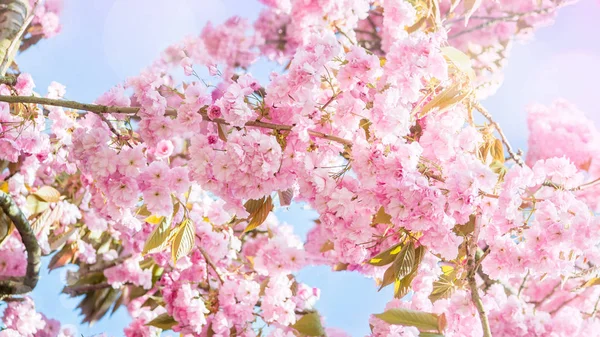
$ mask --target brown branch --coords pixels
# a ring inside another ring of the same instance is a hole
[[[556,308],[549,312],[550,315],[554,315],[556,313],[565,306],[574,300],[578,297],[578,295],[574,295],[574,296],[567,300],[563,302]]]
[[[23,277],[0,280],[0,297],[11,295],[24,294],[33,290],[37,284],[39,277],[41,251],[35,235],[26,217],[15,203],[9,194],[0,191],[0,208],[10,219],[19,233],[25,246],[27,253],[27,262],[26,275]]]
[[[12,75],[7,75],[0,77],[0,84],[4,84],[9,86],[13,86],[15,85],[17,80],[16,76]]]
[[[128,107],[110,106],[82,103],[74,101],[54,99],[31,96],[4,96],[0,95],[0,102],[37,104],[63,107],[77,110],[88,111],[97,114],[115,113],[120,114],[128,114],[135,115],[140,111],[141,107]],[[293,126],[277,124],[259,121],[249,121],[244,125],[248,127],[257,127],[275,130],[292,130]],[[309,134],[316,137],[325,139],[345,145],[352,145],[351,141],[343,138],[313,130],[308,130]],[[204,111],[199,111],[205,121],[220,124],[231,125],[223,119],[210,119]],[[166,109],[165,116],[177,116],[177,110],[175,109]]]
[[[472,237],[468,246],[468,259],[467,266],[468,270],[467,277],[471,295],[471,299],[479,314],[480,319],[483,332],[483,337],[492,337],[488,318],[480,296],[479,291],[475,277],[479,266],[476,261],[476,256],[478,248],[478,240],[480,227],[476,218]]]
[[[27,29],[33,20],[34,16],[35,7],[37,7],[37,1],[34,7],[30,12],[19,30],[11,41],[7,49],[1,64],[0,65],[0,76],[4,76],[13,62],[13,58],[17,51],[18,51],[21,44],[21,40]]]
[[[33,11],[29,5],[29,1],[23,0],[1,0],[0,5],[0,76],[4,76],[9,67],[12,63],[12,60],[20,45],[21,38],[33,18]]]
[[[469,33],[492,26],[493,25],[500,22],[512,22],[517,21],[522,18],[529,15],[542,15],[547,14],[553,11],[557,10],[568,1],[559,1],[555,7],[547,7],[535,10],[499,17],[484,17],[473,16],[469,19],[482,19],[480,20],[490,19],[487,21],[471,28],[461,31],[453,35],[449,35],[448,38],[450,40]],[[460,20],[460,21],[464,21],[464,16],[455,20],[453,20],[449,23],[455,23]]]
[[[221,284],[225,283],[224,282],[220,274],[217,270],[216,266],[212,261],[209,256],[206,252],[202,247],[198,247],[206,262],[208,266],[210,266],[214,271],[217,276],[217,277]],[[197,235],[195,236],[199,239],[201,238]],[[207,269],[207,273],[208,275],[208,271]]]
[[[521,283],[517,293],[517,298],[519,298],[521,293],[525,287],[526,282],[530,274],[530,271],[528,270]]]
[[[514,152],[508,140],[503,131],[498,123],[494,121],[491,115],[482,105],[477,102],[473,102],[473,107],[481,113],[490,123],[496,130],[500,136],[503,144],[504,144],[510,157],[520,166],[524,165],[522,158],[518,154]]]
[[[571,189],[568,191],[577,191],[592,187],[598,184],[600,184],[600,178],[598,178],[594,180]]]

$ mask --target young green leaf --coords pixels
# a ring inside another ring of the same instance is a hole
[[[166,217],[162,217],[161,221],[156,228],[155,228],[146,242],[143,249],[142,254],[153,253],[159,251],[163,249],[168,245],[168,241],[171,231],[171,219]]]
[[[430,301],[434,302],[440,299],[449,298],[454,292],[457,288],[456,272],[453,269],[451,272],[447,273],[441,275],[440,278],[433,283],[433,288],[432,292],[429,297]]]
[[[403,244],[399,243],[380,253],[374,257],[370,259],[368,263],[375,266],[384,266],[388,264],[393,262],[398,254],[402,249],[402,245]]]
[[[40,188],[33,194],[36,196],[40,199],[46,202],[52,203],[60,201],[60,192],[54,188],[49,186],[44,186]]]
[[[404,246],[394,261],[393,267],[396,274],[396,279],[401,279],[411,273],[413,269],[415,260],[415,249],[414,244],[412,241]]]
[[[319,314],[315,312],[310,313],[306,314],[299,319],[296,323],[291,326],[303,335],[308,336],[324,336],[325,332],[321,322]]]
[[[173,263],[177,262],[179,258],[185,256],[191,251],[194,246],[195,240],[195,227],[193,222],[189,219],[185,219],[177,229],[177,233],[175,234],[171,249],[172,255]]]
[[[177,323],[174,318],[167,314],[168,313],[163,313],[152,320],[145,325],[149,326],[153,326],[160,329],[164,330],[168,330],[172,328],[173,326],[177,324]]]
[[[48,209],[49,207],[49,203],[44,201],[40,198],[32,194],[33,195],[29,195],[26,199],[26,206],[30,214],[33,215],[40,213]]]
[[[389,324],[408,326],[413,326],[423,331],[440,331],[442,330],[439,323],[439,316],[435,314],[431,313],[405,309],[398,308],[394,309],[390,309],[380,314],[373,315]]]
[[[388,267],[384,274],[380,287],[378,290],[379,291],[385,287],[395,282],[396,278],[393,266],[389,266],[391,267]]]

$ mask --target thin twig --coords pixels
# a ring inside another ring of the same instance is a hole
[[[39,277],[41,251],[36,237],[27,219],[10,195],[0,190],[0,208],[10,219],[19,233],[27,252],[27,260],[26,275],[23,277],[0,280],[0,297],[7,295],[25,294],[33,290],[37,284]]]
[[[600,303],[600,295],[595,303],[592,313],[591,312],[590,316],[592,319],[595,315],[597,311],[599,303]]]
[[[204,249],[202,247],[198,247],[206,262],[214,271],[221,284],[225,283],[224,282],[214,263],[213,263],[211,259]]]
[[[517,293],[517,298],[519,298],[521,293],[524,288],[526,281],[530,273],[529,268],[521,283]]]
[[[478,240],[480,228],[480,222],[476,219],[472,236],[468,248],[468,272],[467,277],[471,295],[471,299],[477,310],[479,315],[483,332],[483,337],[492,337],[488,318],[480,296],[476,280],[477,268],[475,258],[478,246]]]
[[[592,187],[598,184],[600,184],[600,178],[598,178],[594,180],[571,189],[568,191],[577,191]]]
[[[560,1],[555,7],[547,7],[527,12],[517,13],[516,14],[499,17],[478,17],[474,16],[469,19],[488,19],[490,20],[483,23],[465,30],[459,32],[453,35],[449,35],[448,39],[450,40],[469,33],[489,27],[497,23],[506,21],[511,22],[517,21],[521,18],[530,15],[543,15],[559,9],[564,2]],[[454,23],[458,20],[462,21],[465,18],[460,18],[449,22]]]
[[[500,136],[503,144],[504,144],[510,157],[520,166],[525,165],[522,159],[519,155],[514,152],[507,138],[503,132],[499,124],[493,120],[491,115],[482,105],[477,102],[473,102],[473,107],[481,113],[490,123],[496,130]]]
[[[556,313],[565,306],[574,300],[579,296],[577,295],[574,296],[560,304],[558,307],[549,312],[550,315],[554,315]]]
[[[108,106],[76,102],[76,101],[52,99],[32,96],[6,96],[0,95],[0,102],[37,104],[63,107],[77,110],[88,111],[97,114],[113,113],[122,114],[128,114],[135,115],[140,111],[141,107],[130,107]],[[248,127],[257,127],[275,130],[292,130],[293,126],[270,123],[259,121],[249,121],[244,125]],[[316,137],[325,139],[345,145],[352,145],[351,141],[346,139],[317,131],[312,130],[308,130],[309,134]],[[216,119],[210,119],[204,111],[199,111],[205,121],[219,124],[230,125],[226,120],[218,118]],[[178,112],[174,109],[166,109],[165,116],[176,116]]]

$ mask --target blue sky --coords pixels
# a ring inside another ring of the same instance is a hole
[[[53,80],[67,86],[67,99],[90,102],[116,84],[136,74],[158,56],[163,48],[182,39],[186,35],[197,35],[207,21],[221,22],[231,15],[238,15],[252,19],[257,16],[261,6],[254,0],[171,0],[167,1],[155,0],[66,0],[62,17],[63,32],[55,38],[40,43],[18,57],[19,68],[32,74],[40,93]],[[507,135],[516,147],[525,148],[527,136],[525,106],[532,102],[550,103],[555,97],[564,97],[577,105],[597,122],[600,122],[600,109],[595,94],[595,83],[600,76],[600,24],[600,3],[593,0],[583,0],[574,6],[562,10],[555,25],[538,31],[534,41],[514,47],[506,72],[505,82],[497,94],[484,103],[504,128]],[[368,314],[381,312],[392,295],[389,288],[377,294],[373,281],[352,273],[342,272],[335,273],[324,267],[313,267],[301,272],[298,277],[302,281],[321,288],[321,299],[316,306],[326,318],[328,325],[343,328],[354,336],[365,336],[368,332]],[[43,269],[40,282],[33,295],[39,310],[74,327],[85,337],[105,331],[112,336],[122,336],[122,329],[130,322],[126,311],[121,309],[111,319],[104,319],[91,328],[79,325],[80,319],[73,309],[78,301],[69,300],[65,295],[59,296],[64,271],[55,271],[49,274]],[[317,215],[295,205],[290,210],[278,212],[279,219],[294,225],[297,233],[303,237]],[[262,63],[253,69],[255,76],[263,80],[270,70],[276,70],[275,66]]]

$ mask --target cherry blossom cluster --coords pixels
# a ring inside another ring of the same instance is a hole
[[[478,99],[493,92],[486,85],[501,77],[502,62],[511,43],[551,20],[563,2],[526,0],[490,2],[370,0],[318,1],[264,0],[266,6],[254,24],[238,17],[204,28],[200,34],[169,47],[152,65],[87,105],[64,102],[66,87],[54,82],[42,98],[29,74],[19,74],[15,85],[1,85],[0,122],[0,189],[9,194],[27,217],[44,255],[51,255],[50,270],[76,263],[78,271],[69,272],[64,292],[80,299],[85,322],[92,322],[125,305],[133,319],[124,332],[127,337],[148,337],[169,329],[187,336],[349,336],[339,329],[322,327],[326,321],[315,312],[320,290],[297,281],[294,274],[308,265],[328,265],[335,271],[352,270],[370,278],[381,288],[393,284],[394,295],[382,314],[368,317],[372,336],[557,336],[594,335],[600,323],[596,315],[599,301],[600,221],[593,212],[600,205],[596,186],[600,176],[596,155],[600,134],[582,111],[563,101],[528,109],[530,134],[526,161],[515,151]],[[1,336],[70,336],[58,323],[36,312],[32,300],[10,301],[3,315]],[[20,232],[13,230],[0,239],[0,276],[24,276],[28,260]],[[306,203],[320,215],[302,243],[290,225],[278,221],[272,211],[293,201]],[[247,69],[260,57],[281,63],[286,69],[261,84]],[[38,22],[61,8],[52,1],[45,1]],[[483,125],[473,122],[479,112],[489,121]],[[407,323],[402,314],[422,318]],[[208,71],[209,81],[197,74],[200,69]],[[58,31],[49,22],[47,36]],[[183,69],[184,80],[174,74]]]

